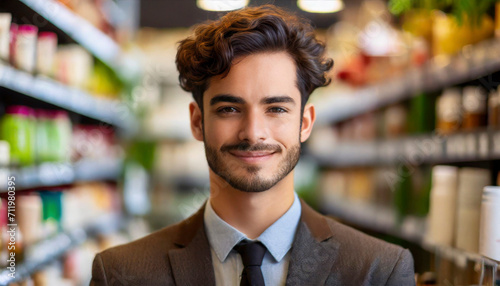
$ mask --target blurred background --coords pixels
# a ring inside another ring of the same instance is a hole
[[[92,260],[97,251],[135,239],[192,215],[204,202],[209,194],[208,173],[203,144],[193,139],[189,128],[188,105],[192,96],[180,89],[174,60],[178,41],[189,35],[194,24],[219,17],[229,10],[244,6],[271,3],[295,12],[311,21],[335,62],[331,84],[314,92],[310,99],[317,107],[317,122],[311,138],[303,146],[303,153],[296,172],[296,190],[300,196],[321,212],[367,233],[409,249],[414,256],[417,285],[500,285],[498,266],[500,258],[500,96],[500,2],[493,0],[358,0],[354,1],[328,0],[204,0],[1,0],[0,10],[0,285],[89,285]],[[15,223],[15,278],[8,262],[11,223]]]

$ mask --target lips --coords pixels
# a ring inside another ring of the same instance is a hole
[[[267,160],[270,159],[275,152],[273,151],[229,151],[230,154],[247,163],[259,163]]]

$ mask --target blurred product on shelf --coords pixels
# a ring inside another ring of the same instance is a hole
[[[10,148],[10,165],[14,167],[20,167],[49,162],[67,163],[85,159],[122,158],[123,149],[116,144],[114,130],[110,127],[102,125],[77,125],[73,127],[67,112],[62,110],[44,110],[40,109],[34,110],[25,106],[9,106],[4,116],[0,118],[0,139],[8,143]]]
[[[59,47],[57,51],[56,58],[55,79],[64,84],[82,89],[86,89],[92,68],[93,64],[93,59],[89,52],[88,52],[80,46],[75,44],[68,45],[64,45]]]
[[[17,207],[16,212],[17,217],[16,221],[20,229],[20,231],[23,235],[24,241],[26,245],[30,245],[40,240],[43,235],[43,229],[41,224],[43,211],[42,208],[42,198],[38,195],[31,194],[27,195],[18,196],[16,200]]]
[[[49,77],[53,77],[54,73],[55,57],[56,57],[58,41],[56,33],[51,32],[40,32],[38,38],[37,46],[36,63],[36,70],[37,74],[42,75]]]
[[[436,105],[436,130],[441,134],[449,134],[459,130],[462,120],[462,98],[460,89],[456,88],[448,88],[443,91],[442,95],[438,97]]]
[[[487,96],[486,92],[482,87],[478,86],[467,86],[463,88],[463,116],[462,129],[467,130],[473,130],[482,127],[486,126],[487,120]]]
[[[12,17],[13,16],[9,13],[0,13],[0,62],[4,62],[7,63],[9,62],[10,48],[10,28]]]
[[[71,44],[58,45],[58,38],[54,32],[46,31],[39,31],[35,25],[18,25],[12,22],[12,16],[8,13],[0,13],[0,59],[18,69],[31,74],[52,78],[63,84],[83,90],[88,90],[93,96],[112,98],[118,98],[124,88],[124,83],[120,80],[112,69],[101,62],[94,59],[90,53],[78,44]]]
[[[0,198],[0,232],[1,230],[0,237],[0,267],[4,268],[5,267],[6,267],[8,263],[9,253],[8,245],[9,239],[9,234],[7,226],[8,222],[8,218],[7,209],[8,208],[7,201],[6,199]]]
[[[427,233],[425,236],[425,240],[431,244],[435,245],[454,246],[454,230],[456,211],[457,183],[458,175],[458,168],[450,166],[443,166],[439,165],[432,168],[432,184]]]
[[[10,146],[10,160],[12,165],[17,166],[25,166],[34,164],[35,160],[35,121],[33,116],[34,110],[25,106],[10,106],[7,110],[5,115],[1,119],[0,132],[0,139],[8,142]]]
[[[70,156],[70,151],[72,132],[72,127],[67,112],[60,110],[37,110],[36,140],[37,162],[69,162]]]
[[[110,0],[93,1],[89,0],[56,0],[59,2],[68,7],[78,15],[109,36],[116,39],[116,28],[111,23],[107,12],[109,12],[109,6],[117,5]]]
[[[455,247],[473,253],[478,253],[479,239],[480,212],[482,192],[484,187],[491,184],[491,178],[490,171],[486,169],[470,168],[461,168],[458,172],[458,182],[455,225]]]
[[[500,224],[500,186],[486,186],[483,191],[482,196],[479,239],[479,252],[480,254],[489,258],[500,262],[500,228],[498,227]]]
[[[455,15],[447,14],[441,11],[434,11],[432,19],[433,23],[432,36],[432,47],[433,55],[452,55],[460,51],[464,46],[477,43],[493,36],[494,28],[493,21],[489,15],[484,14],[480,16],[480,20],[476,24],[474,20],[467,16],[460,20]]]
[[[7,186],[10,173],[9,164],[10,166],[10,145],[7,141],[3,140],[0,140],[0,186]]]
[[[386,138],[396,138],[408,133],[407,132],[408,112],[406,107],[401,104],[396,104],[398,105],[393,105],[386,108],[384,112],[383,137]]]
[[[496,89],[491,91],[489,95],[488,102],[488,126],[491,128],[500,128],[500,86]]]
[[[123,150],[117,145],[114,130],[107,126],[101,125],[89,125],[79,124],[74,126],[71,143],[71,161],[77,161],[86,158],[92,159],[113,158],[121,158]]]
[[[15,39],[13,52],[14,60],[13,65],[17,68],[32,74],[35,70],[36,64],[36,55],[37,41],[38,27],[31,25],[19,25],[17,29],[17,34],[15,35]]]
[[[409,101],[408,130],[408,134],[419,134],[432,132],[435,128],[435,102],[433,97],[429,93],[420,92],[415,96],[411,97]]]

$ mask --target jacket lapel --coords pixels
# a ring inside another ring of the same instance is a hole
[[[286,285],[324,285],[327,279],[330,274],[337,255],[339,244],[335,241],[331,241],[333,234],[327,222],[325,217],[316,212],[301,200],[302,214],[294,241],[292,245],[290,261],[286,283]]]
[[[215,280],[210,249],[203,222],[204,204],[203,207],[195,214],[181,223],[175,243],[179,248],[170,250],[168,253],[173,274],[176,285],[215,285]]]

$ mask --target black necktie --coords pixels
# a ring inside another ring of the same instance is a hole
[[[265,246],[260,242],[251,242],[247,240],[243,240],[234,247],[234,248],[241,256],[244,267],[241,280],[240,286],[265,286],[264,280],[261,269],[262,260],[267,250]]]

